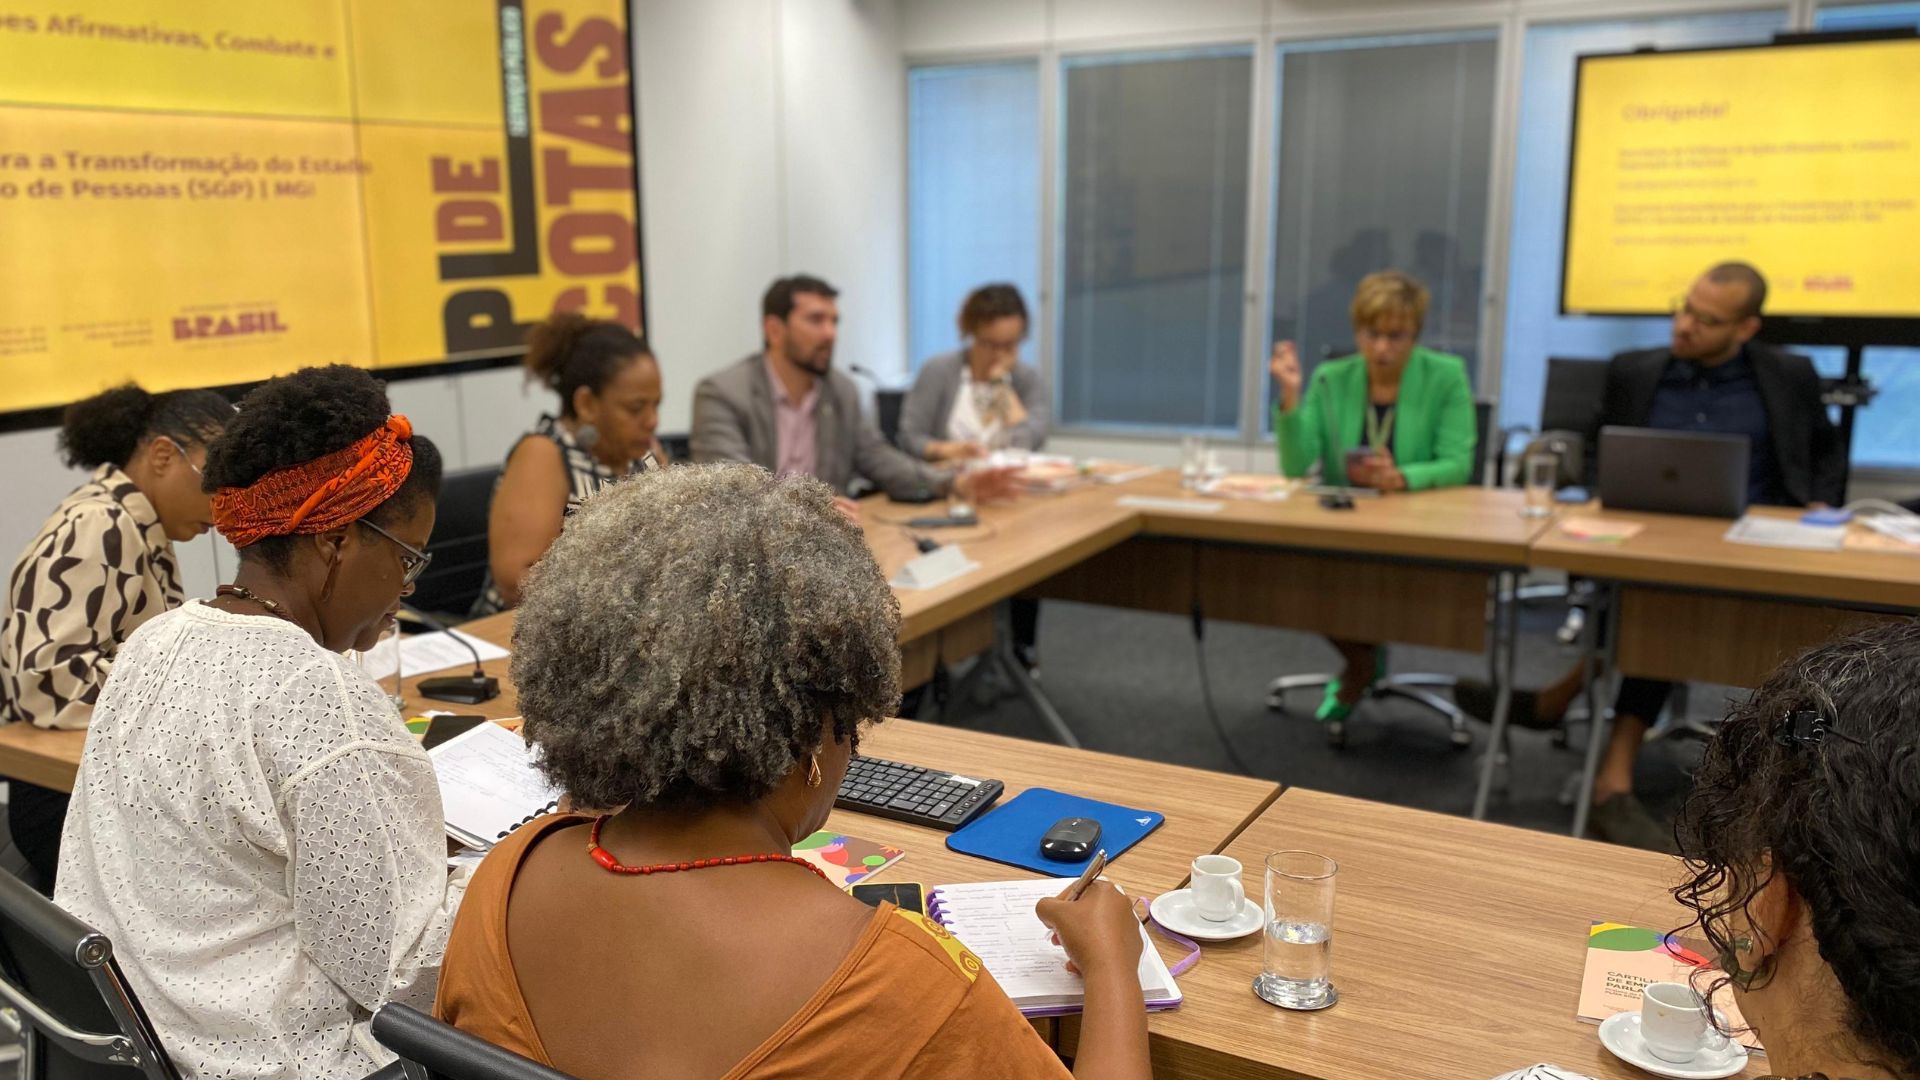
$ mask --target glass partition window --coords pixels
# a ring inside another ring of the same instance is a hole
[[[990,282],[1011,282],[1019,288],[1032,311],[1038,305],[1040,214],[1039,64],[1029,60],[1004,63],[937,65],[912,68],[908,73],[907,188],[908,220],[909,368],[914,370],[930,356],[959,347],[956,319],[964,298],[975,287]]]
[[[1837,31],[1920,28],[1920,2],[1904,2],[1822,6],[1815,15],[1815,29],[1821,31]]]
[[[1352,351],[1349,300],[1363,275],[1392,267],[1418,277],[1433,294],[1421,344],[1464,357],[1472,373],[1478,363],[1497,64],[1496,34],[1490,31],[1463,35],[1365,39],[1281,45],[1278,52],[1278,106],[1271,320],[1271,340],[1294,339],[1305,366]]]
[[[1068,425],[1176,429],[1238,429],[1241,386],[1253,56],[1250,46],[1171,53],[1067,58],[1063,61],[1059,151],[1058,338],[1055,395],[1059,420]]]

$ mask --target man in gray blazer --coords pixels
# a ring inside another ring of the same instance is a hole
[[[1005,470],[958,474],[920,462],[889,444],[861,409],[854,381],[831,368],[838,324],[837,291],[825,281],[804,274],[776,280],[765,293],[762,304],[764,350],[702,380],[695,391],[691,451],[694,462],[747,462],[777,473],[801,473],[817,477],[844,497],[857,474],[866,477],[889,495],[904,501],[926,501],[951,492],[981,502],[1010,491],[1011,479]]]

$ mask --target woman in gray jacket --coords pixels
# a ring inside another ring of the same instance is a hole
[[[1026,306],[1016,286],[997,282],[976,288],[963,303],[958,322],[964,348],[926,360],[902,406],[897,442],[907,452],[932,462],[963,461],[1003,449],[1040,450],[1046,440],[1051,401],[1038,370],[1019,361],[1019,348],[1027,335],[1030,322]],[[1015,655],[1030,672],[1037,672],[1038,600],[1015,598],[1011,603]]]
[[[898,436],[899,445],[908,452],[933,463],[979,457],[998,449],[1040,450],[1046,439],[1050,402],[1038,370],[1019,361],[1019,348],[1029,330],[1028,308],[1012,284],[988,284],[974,290],[966,300],[959,315],[959,328],[966,345],[960,350],[926,359],[903,405]]]

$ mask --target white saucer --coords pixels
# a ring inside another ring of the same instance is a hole
[[[1676,1080],[1717,1080],[1735,1075],[1744,1068],[1747,1058],[1746,1047],[1731,1039],[1722,1049],[1702,1049],[1693,1061],[1685,1064],[1671,1063],[1653,1056],[1646,1046],[1640,1031],[1641,1017],[1637,1012],[1623,1012],[1610,1017],[1599,1026],[1599,1038],[1605,1048],[1624,1061],[1649,1072]]]
[[[1153,918],[1166,928],[1184,936],[1205,941],[1225,941],[1240,938],[1260,930],[1263,919],[1263,908],[1251,899],[1245,899],[1238,915],[1230,920],[1218,922],[1205,919],[1195,909],[1191,890],[1182,888],[1161,894],[1152,901],[1150,909]]]

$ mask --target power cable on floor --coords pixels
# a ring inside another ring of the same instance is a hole
[[[1236,771],[1243,775],[1254,776],[1254,772],[1241,757],[1231,741],[1217,712],[1210,686],[1210,677],[1205,651],[1205,617],[1199,593],[1200,571],[1200,546],[1196,543],[1194,547],[1194,590],[1191,602],[1190,616],[1195,650],[1197,672],[1206,716],[1226,756]]]

